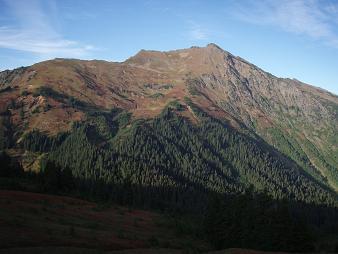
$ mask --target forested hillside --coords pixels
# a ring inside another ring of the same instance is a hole
[[[171,103],[179,102],[183,107],[179,115],[197,124],[195,115],[187,105],[185,97],[189,99],[212,118],[227,122],[227,124],[240,132],[258,136],[290,159],[319,182],[333,189],[337,188],[338,144],[337,146],[338,121],[337,117],[338,97],[325,91],[308,85],[296,80],[278,78],[210,43],[207,47],[194,47],[187,49],[165,52],[141,50],[139,53],[122,63],[114,63],[102,61],[87,61],[58,59],[42,62],[32,66],[4,72],[0,74],[0,135],[2,148],[14,148],[23,135],[36,129],[50,136],[54,136],[71,130],[72,122],[80,122],[87,119],[88,112],[97,111],[109,111],[115,108],[120,108],[131,114],[132,120],[145,119],[155,119]]]
[[[194,105],[190,104],[199,120],[197,125],[192,124],[186,119],[177,115],[182,106],[178,103],[173,106],[169,105],[156,119],[131,121],[129,113],[116,110],[101,113],[97,112],[90,114],[85,122],[75,124],[70,132],[51,138],[37,131],[26,134],[20,142],[23,149],[34,152],[48,153],[43,160],[51,161],[64,169],[70,169],[75,177],[91,181],[101,181],[109,184],[139,186],[154,188],[162,188],[165,196],[171,195],[169,201],[175,198],[179,200],[181,195],[186,191],[193,191],[204,192],[208,190],[220,193],[226,193],[239,194],[252,187],[258,191],[267,191],[273,198],[280,199],[284,198],[309,203],[336,205],[336,194],[331,190],[308,174],[297,165],[281,154],[258,137],[254,138],[241,133],[224,123],[209,116]],[[192,197],[191,203],[196,205],[196,200]],[[173,193],[171,189],[177,189],[179,193]],[[163,201],[159,193],[159,200]]]
[[[195,241],[206,241],[211,249],[220,249],[232,247],[239,247],[265,250],[308,251],[324,248],[318,239],[335,235],[338,229],[337,197],[335,193],[309,175],[296,164],[275,150],[258,137],[251,137],[237,131],[223,122],[212,118],[189,101],[199,124],[193,124],[178,114],[183,106],[177,103],[169,105],[156,119],[133,121],[128,113],[117,109],[107,112],[93,112],[88,115],[86,121],[74,124],[71,131],[50,138],[37,130],[26,134],[20,142],[22,148],[39,157],[41,168],[39,174],[28,174],[20,171],[20,165],[5,155],[0,156],[1,164],[9,166],[1,171],[1,187],[5,188],[71,195],[101,202],[111,202],[131,207],[151,209],[171,214],[175,219],[175,226],[181,234],[193,235]]]
[[[205,222],[198,231],[205,239],[210,234],[215,240],[208,240],[214,248],[237,247],[224,239],[238,229],[238,246],[270,250],[283,249],[289,251],[314,248],[311,244],[313,235],[322,237],[338,235],[336,222],[338,202],[337,190],[338,160],[338,97],[325,91],[302,83],[296,80],[278,78],[212,44],[204,48],[194,47],[188,49],[164,52],[142,50],[136,55],[121,63],[59,59],[42,62],[32,66],[0,73],[0,143],[2,167],[1,176],[1,188],[26,190],[79,196],[87,199],[114,202],[125,205],[184,214],[196,214]],[[284,247],[275,242],[281,237],[285,239]],[[248,228],[252,229],[258,238],[251,238]],[[267,228],[258,226],[266,222],[272,226]],[[304,240],[298,233],[305,228]],[[300,239],[297,244],[291,239]],[[275,236],[271,231],[279,231]],[[294,234],[286,236],[292,230]]]

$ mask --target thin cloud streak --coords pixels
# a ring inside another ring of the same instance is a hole
[[[17,27],[0,26],[0,47],[10,49],[24,51],[40,55],[40,57],[60,57],[64,56],[71,57],[82,57],[87,55],[91,51],[95,49],[92,45],[82,45],[78,42],[66,39],[56,30],[57,23],[58,22],[49,18],[58,15],[46,15],[42,7],[42,3],[39,1],[31,1],[27,4],[28,1],[5,1],[12,14],[17,22]],[[51,5],[51,10],[55,9],[55,5]]]
[[[188,33],[191,39],[194,40],[206,40],[208,39],[208,35],[206,30],[204,29],[198,24],[194,22],[190,21],[190,25]]]
[[[326,44],[338,48],[338,35],[333,26],[336,21],[336,15],[334,15],[338,8],[338,5],[324,5],[316,0],[286,0],[282,1],[265,0],[261,1],[250,1],[249,4],[242,4],[237,2],[232,9],[233,14],[236,18],[249,23],[260,25],[265,25],[276,26],[287,32],[303,35],[305,35],[318,40],[322,40]]]

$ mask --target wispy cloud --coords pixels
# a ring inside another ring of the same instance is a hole
[[[35,0],[31,1],[19,0],[5,0],[4,3],[10,13],[11,18],[15,21],[15,25],[0,26],[0,47],[4,48],[30,52],[46,58],[51,57],[81,57],[85,56],[95,48],[90,45],[84,45],[76,41],[67,39],[59,32],[59,27],[56,4],[52,1],[43,1]]]
[[[258,1],[239,2],[236,3],[231,11],[234,13],[235,17],[244,21],[260,25],[269,25],[276,26],[288,32],[305,35],[315,39],[323,40],[327,44],[338,48],[338,34],[335,28],[335,23],[337,20],[337,16],[338,4],[319,1],[317,0],[286,0],[282,1],[266,0]]]
[[[194,19],[190,17],[190,14],[188,14],[181,10],[177,10],[177,8],[175,8],[169,7],[168,3],[166,4],[162,4],[164,3],[159,1],[153,0],[148,0],[144,2],[144,6],[145,6],[149,9],[157,13],[162,13],[165,15],[169,15],[176,18],[177,19],[182,20],[183,23],[186,29],[185,30],[188,39],[194,41],[198,41],[207,40],[209,37],[209,33],[205,27],[204,27]]]
[[[206,40],[208,39],[208,35],[207,30],[200,25],[195,22],[191,21],[189,21],[189,28],[188,32],[191,39],[194,40]]]
[[[156,0],[148,0],[143,3],[147,8],[148,8],[154,11],[164,13],[172,12],[173,10],[167,6],[162,3],[164,2],[160,2]]]

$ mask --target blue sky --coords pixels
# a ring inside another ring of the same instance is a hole
[[[259,1],[249,0],[200,1],[196,0],[174,1],[147,0],[143,1],[131,0],[118,1],[90,0],[0,0],[0,70],[29,65],[40,61],[57,57],[88,59],[102,59],[110,61],[122,61],[136,53],[141,49],[167,50],[185,48],[195,45],[204,46],[211,42],[218,44],[222,48],[251,62],[276,76],[295,78],[338,94],[338,0],[298,0],[263,0]]]

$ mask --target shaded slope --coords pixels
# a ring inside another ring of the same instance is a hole
[[[1,219],[0,224],[0,253],[41,253],[45,253],[46,249],[54,253],[74,253],[78,248],[79,253],[87,253],[82,251],[98,250],[107,251],[142,248],[147,249],[155,248],[160,246],[175,249],[184,249],[187,242],[193,242],[196,248],[205,249],[207,245],[201,241],[196,241],[189,235],[183,234],[177,237],[175,229],[169,226],[169,222],[163,223],[166,219],[164,215],[154,212],[132,209],[120,206],[102,205],[75,198],[17,191],[0,190],[1,201],[0,206]],[[33,247],[39,247],[35,251]]]
[[[181,107],[179,103],[175,108],[166,108],[159,117],[152,120],[145,120],[131,121],[125,113],[96,113],[90,116],[86,122],[75,125],[71,133],[61,141],[56,142],[46,158],[55,162],[63,168],[70,168],[76,177],[90,181],[100,181],[118,186],[132,185],[137,191],[137,186],[144,186],[149,187],[149,192],[159,207],[171,206],[170,201],[175,200],[173,205],[183,206],[188,209],[200,209],[203,205],[202,201],[208,191],[231,194],[239,194],[252,187],[258,191],[265,191],[278,200],[284,198],[309,203],[323,203],[336,206],[337,195],[326,186],[308,174],[304,170],[261,140],[252,138],[221,122],[210,117],[192,104],[199,121],[198,125],[194,125],[177,113]],[[46,152],[46,140],[38,132],[35,136],[27,135],[23,140],[23,147],[27,150]],[[167,197],[162,200],[161,195]],[[145,200],[141,202],[153,202]]]

